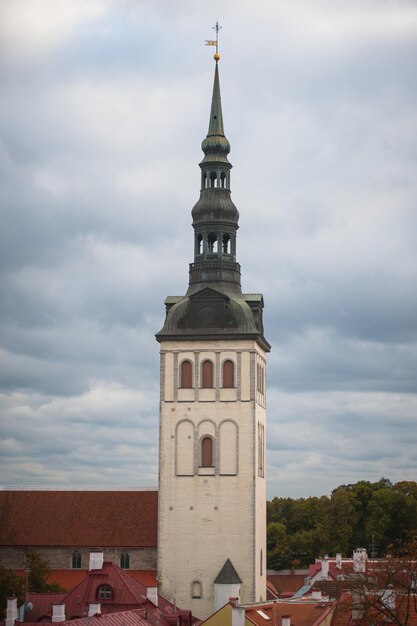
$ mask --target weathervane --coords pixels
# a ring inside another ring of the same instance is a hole
[[[214,46],[216,47],[216,51],[214,55],[214,58],[216,62],[217,63],[220,58],[220,55],[218,51],[218,44],[219,30],[223,27],[219,25],[218,21],[217,20],[215,26],[211,27],[216,31],[216,39],[214,40],[206,40],[205,46]]]

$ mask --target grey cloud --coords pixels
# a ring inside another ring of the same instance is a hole
[[[241,216],[238,244],[244,291],[264,291],[266,335],[274,347],[268,362],[270,495],[321,493],[359,478],[377,479],[383,474],[394,480],[413,476],[415,464],[412,440],[403,435],[413,425],[417,374],[415,160],[415,5],[363,2],[352,12],[342,3],[277,3],[266,3],[262,12],[245,0],[237,14],[232,2],[202,7],[186,0],[169,7],[159,2],[77,3],[64,21],[45,0],[37,17],[44,42],[30,32],[23,38],[25,22],[12,22],[1,74],[3,99],[0,132],[2,238],[0,310],[4,435],[3,482],[65,484],[157,484],[158,347],[153,336],[163,324],[165,295],[184,294],[193,247],[190,211],[199,194],[200,143],[206,132],[212,76],[211,51],[199,45],[210,36],[213,8],[222,8],[221,79],[226,132],[232,144],[232,191]],[[51,15],[52,30],[42,23],[42,10]]]

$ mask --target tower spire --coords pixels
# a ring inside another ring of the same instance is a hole
[[[200,198],[192,209],[193,225],[195,233],[194,262],[190,264],[190,277],[188,294],[205,286],[226,287],[240,292],[240,266],[236,261],[236,234],[238,227],[239,213],[231,198],[230,183],[230,171],[232,166],[228,159],[230,144],[224,132],[218,62],[219,55],[215,54],[216,61],[208,132],[202,143],[204,157],[200,164],[201,172],[201,183]]]

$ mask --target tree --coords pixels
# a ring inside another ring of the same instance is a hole
[[[326,521],[326,532],[328,544],[327,549],[328,552],[348,554],[352,551],[354,547],[353,540],[355,529],[359,519],[359,512],[360,504],[356,496],[351,489],[344,487],[340,487],[333,491]]]
[[[18,601],[18,605],[22,604],[24,600],[25,590],[25,586],[24,579],[18,576],[12,571],[0,565],[0,619],[4,619],[6,615],[7,599],[13,597],[17,597]]]
[[[268,552],[267,561],[269,569],[284,569],[290,566],[291,560],[291,553],[288,540],[286,533],[286,526],[280,522],[270,522],[267,526],[267,548]]]
[[[29,570],[28,575],[28,591],[35,592],[62,592],[67,591],[56,583],[47,583],[47,578],[51,571],[49,567],[49,562],[42,558],[40,554],[34,551],[30,551],[26,556],[26,566]]]

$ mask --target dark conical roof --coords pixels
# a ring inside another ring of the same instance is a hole
[[[221,570],[214,581],[215,584],[241,584],[242,582],[233,565],[229,558],[227,559]]]
[[[208,133],[202,144],[202,149],[205,154],[202,164],[215,161],[229,164],[227,155],[230,151],[230,144],[224,133],[221,99],[218,66],[217,61],[216,63],[212,99]]]

